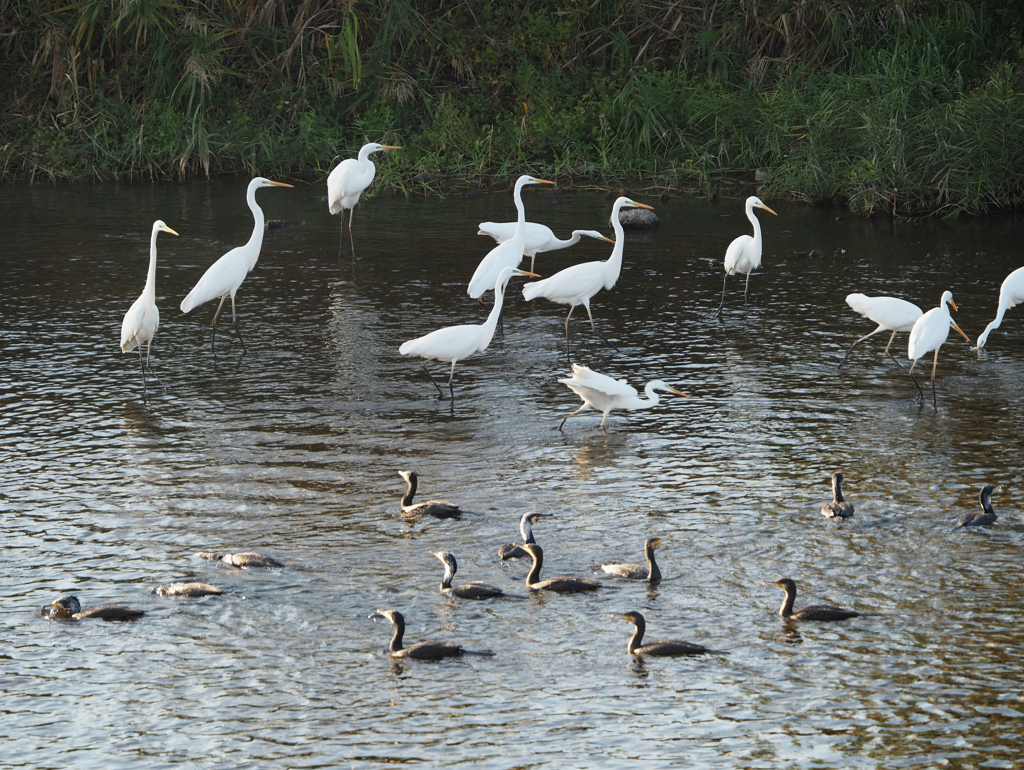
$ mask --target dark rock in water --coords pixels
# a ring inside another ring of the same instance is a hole
[[[269,230],[274,229],[280,229],[289,227],[294,226],[292,222],[285,220],[267,220],[265,225],[265,229]]]
[[[797,252],[796,256],[799,258],[807,258],[808,256],[807,252],[799,251],[801,252]]]
[[[645,229],[660,227],[660,222],[655,212],[648,209],[643,209],[635,208],[633,209],[624,209],[619,211],[619,220],[624,228],[635,229]]]
[[[823,255],[820,252],[815,249],[809,252],[808,256],[811,258],[819,258]]]
[[[466,195],[467,199],[472,200],[480,199],[483,196],[479,190],[472,190]]]
[[[767,180],[769,173],[767,169],[763,168],[759,168],[755,170],[754,178],[756,183],[761,183]]]

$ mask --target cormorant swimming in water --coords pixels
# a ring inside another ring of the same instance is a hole
[[[529,512],[522,515],[520,522],[520,531],[522,535],[524,543],[536,543],[531,526],[536,519],[544,517],[553,517],[553,514],[546,514]],[[508,543],[500,547],[499,552],[499,557],[502,561],[514,558],[520,558],[529,556],[521,545],[514,543]]]
[[[842,492],[842,483],[844,478],[842,472],[837,472],[832,475],[831,480],[833,492],[833,501],[824,503],[821,507],[821,514],[828,519],[845,519],[854,515],[854,507],[852,503],[844,500]]]
[[[603,564],[602,569],[607,573],[621,578],[647,580],[652,583],[662,580],[662,574],[655,560],[654,551],[662,542],[663,538],[648,538],[644,543],[644,553],[647,566],[632,563],[612,564]]]
[[[780,578],[773,583],[785,592],[785,598],[778,614],[787,619],[817,621],[838,621],[859,616],[855,611],[828,605],[809,605],[794,612],[793,607],[796,597],[796,584],[791,578]]]
[[[103,605],[82,611],[80,603],[77,597],[72,594],[58,598],[51,605],[42,607],[41,614],[45,617],[56,619],[72,619],[76,620],[93,618],[111,621],[133,620],[143,616],[145,611],[124,606],[109,604]]]
[[[711,653],[714,651],[701,645],[678,640],[666,640],[649,643],[645,645],[641,645],[646,627],[645,618],[640,612],[631,611],[624,614],[612,613],[613,617],[621,618],[633,624],[635,629],[628,646],[628,652],[633,655],[670,656],[694,655]]]
[[[243,552],[232,554],[221,554],[206,552],[199,552],[194,555],[200,558],[219,561],[237,568],[264,567],[284,567],[282,563],[270,556],[259,552]]]
[[[956,523],[956,527],[979,526],[986,526],[994,523],[998,517],[991,504],[990,499],[992,492],[1002,488],[1001,484],[984,486],[980,494],[981,512],[971,512],[962,514],[958,519]]]
[[[454,555],[449,552],[430,551],[430,553],[440,559],[445,566],[445,572],[440,587],[440,591],[460,598],[473,599],[484,599],[503,596],[504,592],[499,588],[493,585],[479,581],[475,581],[452,587],[451,582],[458,568]]]
[[[456,517],[462,515],[459,506],[443,500],[432,500],[414,505],[413,499],[417,489],[418,479],[416,472],[402,470],[397,473],[404,478],[408,485],[407,490],[401,501],[401,509],[404,514],[413,515],[428,515],[440,518]]]
[[[401,612],[394,610],[384,610],[378,609],[369,618],[383,617],[389,620],[393,625],[394,633],[389,646],[391,657],[396,658],[409,658],[425,660],[435,660],[467,654],[486,655],[494,655],[491,651],[476,652],[465,650],[461,645],[452,642],[430,641],[419,642],[408,647],[402,647],[405,626],[405,619]]]
[[[601,588],[601,583],[594,580],[565,575],[543,580],[539,579],[541,569],[543,565],[543,550],[540,545],[533,543],[522,546],[533,559],[533,564],[526,579],[527,587],[536,590],[546,590],[565,593],[589,591]]]
[[[201,582],[177,582],[173,584],[157,586],[151,592],[161,596],[167,596],[193,598],[197,598],[209,595],[219,595],[223,594],[223,590],[207,583]]]

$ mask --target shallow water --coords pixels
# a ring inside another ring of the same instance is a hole
[[[503,338],[456,367],[456,402],[446,402],[398,345],[444,325],[482,321],[488,309],[466,298],[464,284],[492,242],[474,235],[478,221],[513,218],[508,194],[423,200],[377,195],[355,211],[357,261],[337,257],[338,219],[327,216],[323,186],[259,191],[265,213],[295,226],[268,232],[259,264],[237,294],[248,357],[222,324],[216,360],[209,352],[211,303],[183,316],[177,305],[209,264],[252,231],[241,179],[207,184],[4,188],[0,194],[7,240],[0,259],[0,527],[5,545],[0,679],[5,729],[0,765],[7,767],[210,767],[243,762],[290,768],[408,764],[477,767],[733,766],[775,768],[1014,767],[1021,755],[1023,523],[1017,501],[1024,471],[1024,313],[1012,309],[980,355],[953,333],[939,356],[936,409],[883,354],[887,332],[863,342],[840,372],[835,366],[853,340],[875,327],[844,305],[846,293],[895,294],[929,309],[948,287],[961,310],[953,316],[973,340],[995,314],[999,283],[1020,264],[1020,216],[902,225],[770,201],[780,217],[764,216],[765,258],[743,311],[742,278],[730,278],[726,309],[716,321],[724,246],[748,227],[739,201],[652,200],[663,223],[659,231],[627,235],[623,276],[592,303],[599,329],[623,351],[616,355],[577,317],[572,324],[573,359],[638,386],[657,377],[688,392],[648,411],[612,413],[604,433],[592,411],[553,428],[580,403],[557,379],[567,374],[562,307],[510,297]],[[666,578],[657,588],[611,579],[593,596],[532,596],[524,583],[526,565],[496,559],[527,509],[556,514],[535,527],[546,552],[545,574],[598,575],[602,561],[639,561],[646,536],[670,536],[657,554]],[[143,401],[137,357],[118,351],[120,318],[145,284],[150,224],[159,217],[182,236],[160,235],[157,294],[163,322],[154,344],[153,366],[170,389]],[[378,606],[406,613],[408,641],[446,637],[496,654],[437,663],[392,662],[385,653],[391,627],[366,618]],[[606,227],[611,202],[595,194],[558,199],[530,190],[527,213],[557,230]],[[629,626],[608,614],[631,609],[647,615],[649,639],[683,637],[728,653],[704,659],[629,659]],[[777,613],[782,593],[762,579],[796,578],[802,603],[831,601],[867,614],[841,624],[787,624]],[[47,622],[38,608],[71,591],[88,607],[116,600],[148,611],[135,623]],[[452,601],[438,594],[441,547],[457,554],[460,580],[497,582],[511,596],[488,602]],[[422,498],[444,497],[463,505],[460,520],[408,519],[399,514],[402,467],[419,472]],[[193,557],[197,550],[266,550],[289,565],[281,570],[238,571]],[[995,481],[1007,485],[992,498],[1000,519],[991,530],[952,532],[951,522]],[[829,473],[842,469],[857,514],[841,526],[820,518]],[[536,260],[540,274],[608,255],[610,245],[586,241]],[[182,579],[207,579],[227,594],[193,601],[155,597],[150,587]],[[892,351],[905,359],[907,335],[898,335]]]

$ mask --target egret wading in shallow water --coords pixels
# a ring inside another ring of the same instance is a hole
[[[957,307],[950,291],[945,291],[942,295],[939,306],[928,311],[915,323],[911,331],[908,347],[908,358],[912,361],[909,373],[919,392],[919,398],[923,402],[924,394],[913,373],[917,360],[930,352],[934,351],[931,381],[933,392],[933,404],[937,406],[935,391],[935,376],[939,349],[946,340],[951,326],[970,344],[970,339],[952,319],[946,304],[950,304],[957,311]]]
[[[777,216],[776,212],[769,208],[757,196],[751,196],[746,200],[745,207],[746,216],[753,225],[754,235],[741,235],[731,242],[726,252],[724,260],[725,276],[723,280],[723,291],[720,306],[712,315],[718,316],[724,305],[726,286],[728,275],[746,273],[746,282],[744,296],[744,302],[746,307],[750,273],[760,266],[762,254],[762,236],[759,221],[753,212],[754,208],[759,208]]]
[[[633,201],[625,197],[618,197],[613,206],[611,219],[616,238],[614,242],[602,236],[602,240],[614,243],[613,252],[607,260],[590,262],[571,266],[544,280],[527,283],[523,286],[523,296],[527,301],[542,297],[556,303],[571,305],[565,323],[567,354],[569,354],[569,321],[576,306],[582,304],[586,309],[594,332],[611,347],[617,351],[616,347],[596,329],[590,307],[590,299],[602,289],[609,290],[615,286],[621,272],[624,244],[624,231],[618,215],[622,208],[641,208],[653,210],[651,206]]]
[[[981,511],[976,511],[962,514],[957,520],[956,527],[981,526],[988,526],[994,523],[998,517],[997,513],[995,512],[990,500],[991,495],[994,491],[1002,489],[1002,484],[984,486],[980,494]]]
[[[831,478],[831,483],[833,491],[833,497],[832,501],[824,503],[821,507],[820,511],[823,517],[830,519],[844,519],[854,516],[854,507],[852,503],[844,500],[842,489],[842,485],[844,478],[842,472],[835,472]]]
[[[518,216],[515,231],[511,238],[501,242],[485,256],[476,269],[469,283],[467,293],[472,299],[478,299],[488,290],[493,288],[498,277],[505,268],[518,268],[524,255],[526,244],[526,230],[525,211],[521,195],[524,186],[538,184],[555,184],[551,181],[524,175],[517,180],[514,190],[514,200]]]
[[[996,318],[990,323],[978,338],[975,350],[980,350],[985,346],[990,332],[1000,326],[1006,311],[1024,302],[1024,266],[1010,273],[1003,282],[1000,289],[998,306]]]
[[[623,614],[612,613],[612,617],[620,618],[634,625],[635,629],[628,646],[628,652],[632,655],[667,656],[678,656],[708,654],[714,651],[702,645],[679,640],[660,640],[643,645],[642,642],[646,628],[645,618],[640,612],[631,611]]]
[[[613,409],[638,410],[649,409],[660,403],[660,398],[656,391],[660,390],[683,396],[687,394],[669,386],[661,380],[655,380],[648,382],[645,388],[646,399],[639,398],[638,391],[627,383],[625,379],[615,380],[608,376],[594,371],[585,366],[572,364],[573,373],[571,377],[558,380],[575,392],[584,402],[582,406],[563,419],[559,426],[560,432],[566,420],[582,411],[592,409],[603,412],[603,417],[599,427],[603,428],[608,415]]]
[[[407,489],[401,500],[401,509],[403,514],[416,516],[421,515],[428,515],[440,518],[453,518],[461,515],[460,507],[444,500],[431,500],[419,503],[413,502],[418,486],[418,476],[414,471],[401,470],[397,473],[407,481]]]
[[[571,247],[580,241],[583,236],[607,240],[600,232],[592,230],[573,230],[570,238],[565,240],[558,239],[550,228],[544,225],[531,222],[525,222],[526,240],[523,255],[531,258],[530,272],[535,272],[535,259],[538,253],[546,253]],[[486,235],[491,237],[500,244],[514,237],[518,222],[497,223],[493,222],[484,222],[479,224],[478,235]]]
[[[448,383],[451,399],[454,400],[453,383],[455,363],[475,353],[485,351],[493,337],[503,305],[505,285],[514,274],[537,277],[531,273],[510,267],[506,267],[501,270],[494,285],[494,306],[483,324],[468,324],[442,328],[422,337],[405,342],[399,349],[400,354],[419,356],[425,359],[421,367],[428,375],[438,391],[438,398],[443,400],[443,392],[426,367],[428,360],[437,360],[451,362],[451,369]]]
[[[264,213],[256,202],[255,194],[257,189],[265,187],[280,187],[291,188],[291,185],[257,177],[248,184],[246,196],[247,203],[254,216],[254,229],[249,241],[243,246],[235,248],[223,255],[209,268],[196,285],[180,304],[181,311],[186,314],[196,307],[218,297],[220,301],[212,321],[211,351],[216,358],[215,341],[216,323],[225,301],[230,295],[233,327],[243,347],[243,354],[248,353],[238,326],[235,305],[235,295],[248,273],[255,268],[260,254],[265,227]]]
[[[897,332],[910,332],[918,319],[922,316],[923,312],[917,305],[894,297],[868,297],[858,292],[846,296],[846,302],[854,311],[879,325],[875,330],[855,341],[837,367],[841,368],[856,345],[882,331],[892,331],[889,342],[885,349],[885,353],[898,367],[902,368],[902,364],[892,356],[889,350]]]
[[[375,166],[369,156],[375,152],[401,149],[401,146],[392,146],[375,143],[368,143],[361,148],[358,154],[358,159],[346,159],[333,169],[327,179],[329,214],[342,214],[340,221],[341,225],[338,257],[342,257],[344,225],[343,211],[347,209],[350,213],[349,222],[350,240],[354,257],[354,239],[352,233],[352,221],[355,207],[361,194],[369,187],[375,176]]]
[[[810,605],[797,610],[793,609],[797,591],[795,581],[788,578],[780,578],[772,583],[785,592],[785,597],[779,611],[782,617],[793,620],[822,621],[839,621],[858,616],[860,614],[854,611],[829,605]],[[764,586],[769,583],[763,582]]]
[[[146,281],[143,291],[124,316],[121,331],[121,349],[123,354],[138,348],[144,386],[144,397],[147,389],[146,371],[152,372],[158,383],[167,390],[150,365],[150,355],[152,341],[159,327],[159,311],[156,305],[155,290],[157,254],[157,235],[161,231],[178,236],[177,232],[170,228],[160,219],[153,223],[151,234],[149,267]],[[146,346],[145,360],[143,363],[142,346],[144,342]]]
[[[488,651],[473,652],[465,649],[457,643],[442,641],[427,641],[419,642],[408,647],[403,647],[403,641],[406,623],[403,614],[396,610],[383,610],[379,609],[367,617],[374,619],[381,617],[388,620],[393,624],[394,632],[389,647],[390,656],[394,658],[408,658],[426,660],[436,660],[466,654],[488,656],[493,656],[494,652]]]

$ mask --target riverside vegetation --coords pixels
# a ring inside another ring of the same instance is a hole
[[[340,158],[353,155],[365,140],[404,146],[378,169],[382,182],[410,191],[490,181],[531,171],[566,182],[698,191],[723,189],[764,167],[763,196],[845,202],[855,213],[905,215],[972,213],[1020,206],[1024,190],[1024,4],[1013,2],[782,0],[567,0],[557,3],[517,0],[441,3],[424,0],[231,0],[215,3],[185,0],[0,0],[0,36],[6,49],[0,75],[0,172],[4,180],[179,178],[227,172],[322,179]]]

